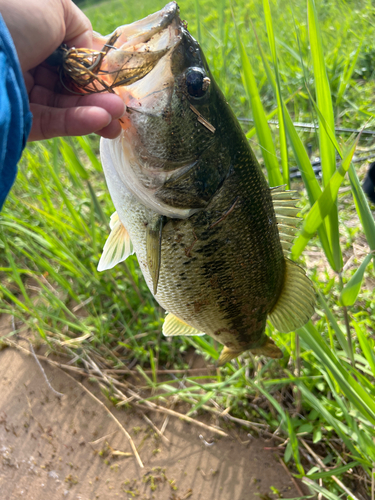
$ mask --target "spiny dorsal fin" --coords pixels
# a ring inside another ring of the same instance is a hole
[[[164,321],[162,331],[165,336],[181,336],[179,335],[188,336],[193,336],[191,335],[201,336],[205,334],[197,330],[192,327],[182,320],[178,318],[174,315],[170,313],[168,313]]]
[[[156,295],[159,278],[161,262],[161,255],[162,233],[164,222],[165,217],[163,216],[157,215],[148,223],[146,231],[146,246],[147,262],[150,274],[152,279],[153,285],[153,294]]]
[[[281,332],[287,333],[301,327],[308,322],[314,312],[315,294],[311,281],[307,277],[303,269],[289,259],[285,259],[286,263],[284,285],[280,296],[276,304],[273,309],[269,314],[269,318],[274,327]]]
[[[98,264],[97,270],[100,272],[112,268],[117,264],[125,260],[130,255],[134,253],[134,250],[128,233],[118,216],[117,212],[114,212],[110,219],[110,226],[111,232],[104,246],[102,255]]]
[[[281,245],[285,255],[289,252],[292,245],[293,238],[301,219],[295,216],[301,211],[295,206],[298,200],[297,193],[296,191],[285,191],[285,186],[279,186],[271,189],[271,194],[277,221]]]

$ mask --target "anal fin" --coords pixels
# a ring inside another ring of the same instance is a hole
[[[316,300],[315,293],[311,282],[307,277],[303,269],[295,263],[286,258],[286,263],[285,276],[283,288],[279,298],[273,309],[269,314],[269,318],[274,327],[281,332],[287,333],[301,327],[308,322],[314,312],[314,307]]]
[[[204,335],[204,333],[192,327],[185,322],[174,315],[170,313],[168,313],[164,321],[162,330],[164,335],[168,337],[169,336],[194,336],[192,335],[200,336]]]
[[[159,278],[161,261],[161,255],[162,233],[164,222],[165,217],[158,215],[148,223],[146,231],[146,247],[147,261],[149,272],[150,272],[153,284],[153,294],[156,295]]]
[[[250,352],[255,355],[263,355],[274,359],[283,357],[283,352],[279,349],[271,338],[267,337],[267,339],[264,345],[258,348],[250,349]]]

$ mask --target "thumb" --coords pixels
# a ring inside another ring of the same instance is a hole
[[[68,46],[91,48],[93,43],[92,38],[92,32],[93,34],[91,23],[85,14],[74,4],[72,0],[62,0],[62,4],[64,9],[64,13],[65,27],[66,29],[64,41]]]

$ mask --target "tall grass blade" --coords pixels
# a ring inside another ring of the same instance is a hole
[[[308,473],[306,477],[310,479],[318,479],[329,478],[333,476],[338,476],[346,472],[350,469],[359,465],[358,461],[355,462],[351,462],[347,464],[337,467],[328,471],[321,472],[309,474]]]
[[[322,486],[320,486],[316,483],[307,477],[303,477],[305,478],[302,478],[302,482],[309,486],[313,491],[322,495],[322,498],[324,498],[328,500],[341,500],[341,497],[340,497],[333,493],[328,490]]]
[[[344,287],[341,292],[340,298],[341,302],[344,306],[353,306],[357,299],[362,283],[365,271],[367,267],[374,255],[374,253],[369,253],[364,259],[359,267],[349,281]]]
[[[201,32],[201,24],[200,9],[199,0],[195,0],[195,11],[197,23],[197,32],[198,42],[201,43],[202,43]]]
[[[334,117],[330,87],[327,75],[323,51],[322,39],[320,32],[314,0],[308,0],[308,13],[309,35],[310,44],[313,62],[317,103],[321,113],[325,119],[325,124],[321,119],[319,114],[319,128],[318,132],[319,136],[320,153],[323,179],[323,185],[327,186],[336,169],[336,164],[335,149],[329,135],[326,131],[325,126],[328,126],[333,133],[335,129]],[[327,232],[330,248],[333,258],[334,270],[337,272],[342,269],[343,263],[339,237],[337,204],[336,201],[328,216],[326,223]]]
[[[275,148],[272,137],[271,131],[269,127],[264,109],[261,101],[251,64],[240,36],[236,22],[234,20],[237,38],[237,43],[240,54],[242,66],[242,74],[245,89],[249,99],[253,114],[256,129],[259,142],[262,149],[262,153],[268,174],[270,186],[277,186],[283,184],[283,179],[280,172]]]
[[[292,258],[298,258],[311,238],[323,222],[325,218],[330,212],[336,202],[339,189],[350,166],[357,145],[356,141],[345,156],[341,164],[337,169],[325,187],[322,193],[311,208],[307,216],[304,221],[302,229],[292,248]]]
[[[269,43],[272,56],[275,76],[277,85],[276,86],[276,93],[278,116],[279,139],[280,143],[280,149],[281,163],[283,178],[283,183],[290,187],[290,181],[288,159],[288,155],[286,133],[284,119],[284,114],[282,102],[280,79],[278,68],[278,64],[275,39],[273,28],[272,18],[269,0],[263,0],[263,6],[264,10]]]
[[[299,169],[307,191],[311,207],[320,196],[322,191],[317,180],[307,153],[305,148],[299,136],[284,102],[283,103],[283,110],[286,129],[290,144]],[[327,232],[326,221],[325,221],[318,230],[319,237],[321,241],[325,254],[332,268],[335,266],[333,255],[329,241]],[[254,33],[257,41],[258,47],[266,73],[275,95],[277,94],[276,85],[276,81],[263,50],[253,25]]]
[[[315,355],[328,370],[329,375],[337,382],[342,392],[358,411],[375,426],[375,402],[364,389],[350,374],[342,365],[335,354],[331,350],[317,331],[310,322],[303,327],[297,330],[299,334],[304,341],[313,351]]]
[[[371,343],[362,329],[360,325],[358,325],[352,318],[352,324],[355,330],[363,353],[371,369],[373,375],[375,378],[375,357],[373,345],[374,343],[371,338]]]
[[[355,206],[370,248],[373,252],[375,249],[375,221],[370,209],[365,195],[360,184],[356,171],[353,165],[349,169],[349,176],[352,192],[354,198]]]
[[[342,74],[339,87],[337,92],[336,101],[336,106],[338,107],[342,99],[345,92],[349,85],[350,79],[351,79],[355,68],[357,64],[358,57],[361,51],[362,47],[362,41],[358,47],[353,57],[348,57],[345,67]]]
[[[76,137],[75,139],[86,154],[90,160],[92,165],[96,171],[101,173],[102,172],[102,168],[101,164],[91,146],[88,137],[84,136],[82,137]]]
[[[337,339],[342,349],[350,359],[351,355],[351,351],[347,340],[345,335],[342,331],[336,320],[323,295],[318,289],[317,291],[320,303],[322,306],[327,317],[328,321],[330,325],[334,330],[336,334]]]
[[[65,165],[70,175],[72,180],[75,185],[81,188],[83,187],[82,183],[82,179],[87,180],[89,176],[76,154],[74,150],[71,145],[61,138],[60,141],[60,151],[65,161]]]

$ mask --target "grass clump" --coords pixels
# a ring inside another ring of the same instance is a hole
[[[273,437],[279,444],[279,452],[311,489],[329,498],[356,498],[349,492],[353,487],[369,494],[375,460],[375,377],[374,334],[375,328],[374,271],[375,227],[373,215],[360,187],[354,155],[372,148],[371,136],[339,135],[334,129],[371,127],[375,111],[373,100],[374,87],[372,59],[374,32],[371,1],[286,3],[258,1],[249,4],[198,0],[194,3],[179,2],[183,17],[189,20],[189,29],[199,37],[214,75],[239,117],[254,120],[255,127],[242,122],[272,183],[290,183],[290,168],[298,165],[303,183],[292,185],[301,191],[303,228],[293,247],[292,256],[302,262],[315,285],[319,299],[314,319],[296,332],[281,334],[268,325],[268,332],[285,354],[280,361],[244,356],[204,376],[185,371],[192,347],[212,364],[218,355],[214,341],[208,337],[163,339],[160,332],[164,314],[147,289],[134,256],[108,272],[98,274],[96,267],[109,230],[108,223],[113,209],[98,159],[97,138],[56,139],[29,146],[23,157],[17,182],[0,217],[0,313],[12,315],[15,328],[2,342],[27,329],[54,350],[83,366],[107,385],[107,393],[113,402],[129,405],[129,398],[148,408],[170,400],[183,402],[189,418],[208,412],[228,425],[234,422],[254,433]],[[163,2],[138,4],[113,1],[109,10],[106,3],[84,5],[95,29],[105,34],[114,30],[120,23],[138,19],[163,6]],[[116,382],[125,372],[136,371],[145,387],[121,392]],[[323,180],[317,180],[305,145],[321,157]],[[319,126],[307,135],[293,124],[301,120]],[[270,117],[278,120],[278,127],[267,128]]]

